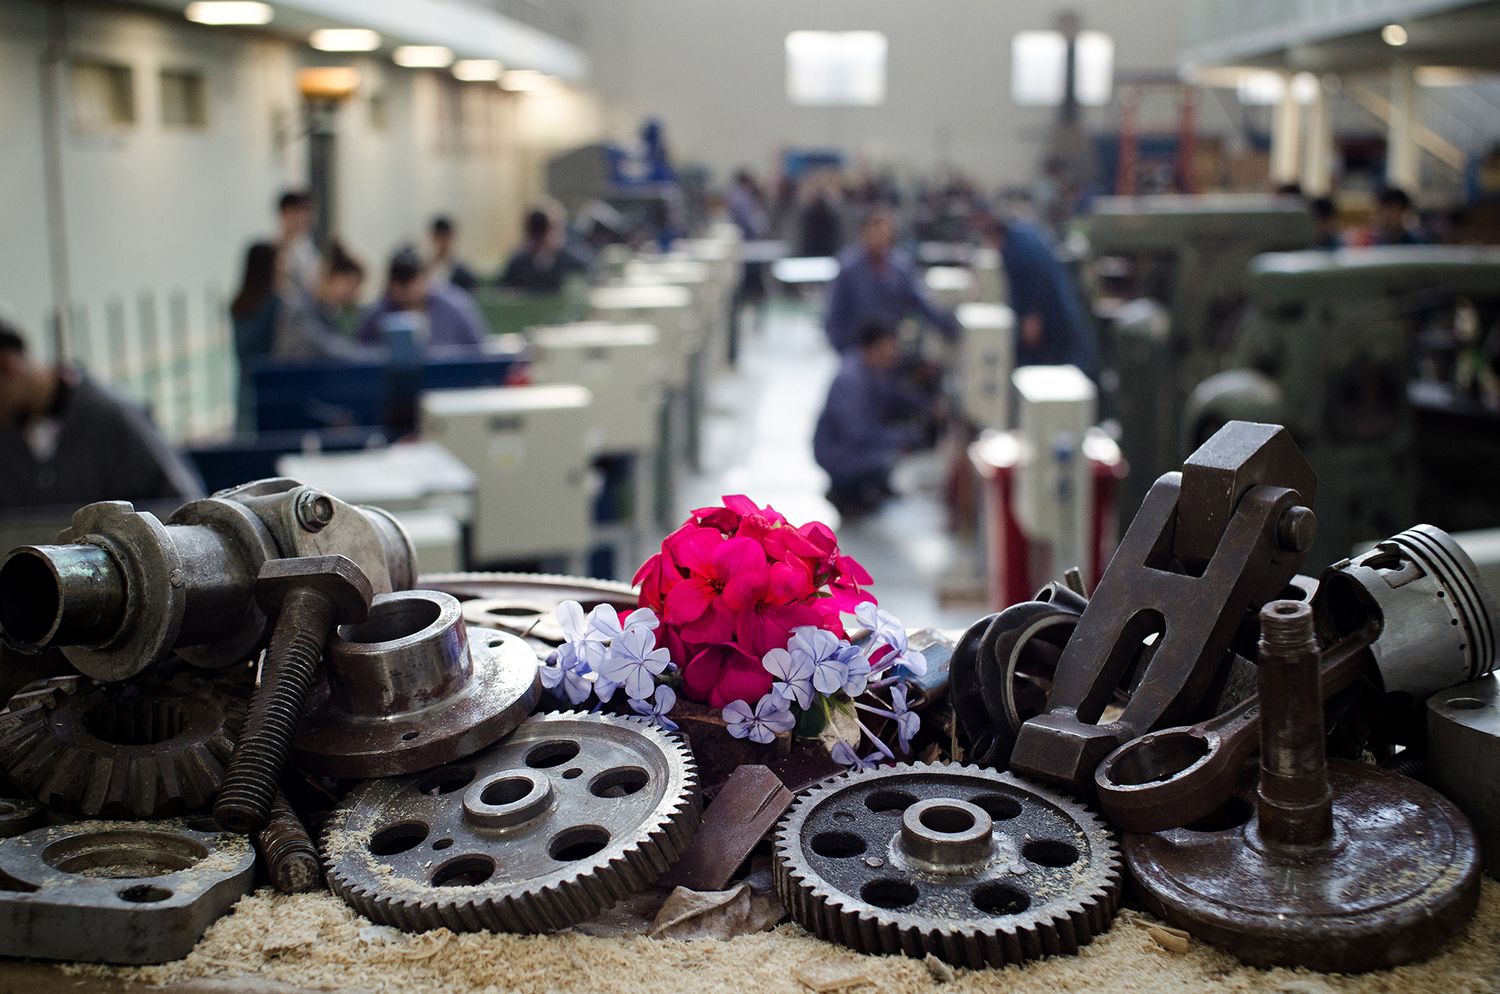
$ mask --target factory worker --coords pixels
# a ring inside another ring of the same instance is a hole
[[[909,315],[919,315],[935,326],[950,340],[958,335],[958,324],[953,315],[937,308],[931,301],[911,259],[895,247],[896,231],[894,220],[888,210],[876,207],[865,217],[860,229],[859,243],[846,250],[839,258],[840,269],[830,288],[825,321],[825,330],[830,344],[842,354],[857,347],[860,330],[868,324],[877,324],[894,329]]]
[[[1008,289],[1008,301],[1016,316],[1015,365],[1074,365],[1091,377],[1097,376],[1098,348],[1096,333],[1069,274],[1057,258],[1051,242],[1039,227],[1024,221],[991,219],[986,226],[988,238],[999,252]]]

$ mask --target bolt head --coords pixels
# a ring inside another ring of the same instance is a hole
[[[328,495],[308,488],[300,494],[295,503],[296,518],[300,526],[310,532],[318,532],[331,523],[335,512],[334,502]]]
[[[1277,542],[1284,550],[1299,554],[1307,552],[1315,539],[1317,523],[1315,513],[1308,507],[1298,505],[1287,509],[1282,515],[1277,525]]]
[[[312,589],[322,592],[334,602],[336,622],[340,624],[355,623],[366,619],[374,595],[370,582],[361,568],[349,558],[341,555],[284,558],[267,561],[262,567],[256,581],[255,594],[258,603],[268,615],[279,614],[281,602],[289,591],[297,589]]]

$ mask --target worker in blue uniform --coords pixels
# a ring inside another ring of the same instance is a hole
[[[1091,377],[1097,376],[1098,346],[1095,330],[1069,274],[1057,258],[1052,243],[1038,226],[1016,219],[993,219],[987,227],[989,238],[999,253],[1008,289],[1008,302],[1016,317],[1015,365],[1074,365]]]
[[[939,329],[950,340],[956,338],[960,327],[953,315],[938,308],[932,303],[910,257],[895,247],[896,231],[894,220],[888,210],[877,207],[865,217],[861,226],[859,243],[847,249],[839,258],[840,269],[830,288],[825,321],[825,330],[830,344],[843,355],[857,347],[860,330],[871,323],[895,329],[908,315],[917,314]]]

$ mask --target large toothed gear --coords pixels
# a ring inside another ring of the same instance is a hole
[[[1117,846],[1101,819],[1070,799],[1008,775],[964,765],[906,764],[841,774],[799,797],[777,829],[774,850],[774,885],[794,920],[815,935],[865,952],[937,957],[967,967],[1000,966],[1049,955],[1072,954],[1110,926],[1121,898],[1121,863]]]
[[[30,685],[12,699],[0,716],[0,768],[27,794],[50,809],[91,817],[155,819],[185,814],[205,808],[216,794],[243,718],[244,703],[198,677],[186,673],[169,680],[141,680],[128,683],[96,684],[83,677],[63,677]]]
[[[368,782],[357,788],[329,821],[323,844],[330,888],[370,920],[414,932],[445,927],[458,931],[546,932],[589,920],[617,901],[645,888],[683,854],[698,825],[701,813],[697,774],[690,752],[680,740],[640,720],[569,712],[533,716],[504,742],[470,758],[419,775]]]

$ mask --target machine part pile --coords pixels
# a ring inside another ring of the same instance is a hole
[[[502,743],[469,759],[414,776],[369,782],[356,789],[330,820],[323,844],[330,887],[359,912],[376,922],[416,932],[445,926],[456,931],[546,932],[588,920],[619,900],[646,887],[685,851],[702,813],[695,765],[686,744],[642,721],[601,715],[564,712],[534,716]]]
[[[774,852],[775,887],[794,920],[818,936],[866,952],[933,955],[952,963],[970,967],[997,966],[1050,955],[1073,953],[1110,926],[1122,896],[1119,853],[1104,822],[1068,797],[979,767],[935,764],[901,764],[840,775],[799,796],[776,833]]]
[[[1325,971],[1359,972],[1396,966],[1430,956],[1473,915],[1479,896],[1479,851],[1472,827],[1449,801],[1420,783],[1372,765],[1326,760],[1318,647],[1309,604],[1281,600],[1266,606],[1261,615],[1260,775],[1253,806],[1213,824],[1150,835],[1126,835],[1123,844],[1126,862],[1141,899],[1149,911],[1256,966],[1305,966]]]
[[[0,843],[0,955],[47,959],[133,964],[161,963],[185,956],[209,926],[251,889],[255,856],[247,840],[221,832],[208,818],[186,820],[87,822],[39,829]]]
[[[244,704],[206,679],[183,672],[169,680],[150,678],[123,684],[98,684],[79,676],[59,677],[24,688],[0,714],[0,768],[32,798],[59,812],[92,817],[152,819],[181,815],[204,809],[217,794],[243,718]]]
[[[426,770],[481,750],[509,734],[533,712],[542,692],[537,656],[519,637],[490,629],[466,627],[459,602],[449,594],[421,589],[376,596],[365,622],[340,627],[324,648],[324,675],[293,744],[298,765],[313,773],[348,779],[393,776]]]

